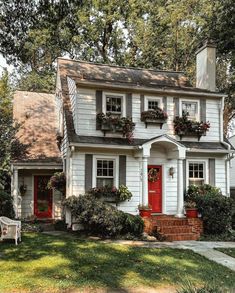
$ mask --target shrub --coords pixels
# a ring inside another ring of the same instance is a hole
[[[0,190],[0,216],[5,216],[10,218],[14,218],[15,216],[15,214],[13,204],[13,200],[12,196],[3,190]]]
[[[189,201],[195,202],[199,212],[202,216],[204,227],[204,232],[207,234],[217,234],[226,233],[231,228],[232,216],[232,199],[229,198],[222,195],[221,191],[217,188],[207,184],[200,186],[195,186],[193,185],[189,186],[188,190],[185,197],[185,202],[191,202]]]
[[[196,201],[199,213],[201,213],[203,221],[204,227],[204,232],[207,234],[219,234],[227,232],[231,228],[232,216],[232,202],[231,198],[226,197],[222,195],[214,194],[216,195],[210,194],[205,195],[196,197]]]
[[[86,231],[91,233],[100,235],[105,236],[116,236],[122,234],[124,234],[128,232],[137,236],[141,234],[143,230],[143,221],[137,217],[128,215],[121,211],[117,210],[117,208],[113,206],[103,202],[91,195],[81,195],[78,197],[72,196],[63,201],[63,205],[70,209],[73,217],[75,217],[78,222],[83,225]]]

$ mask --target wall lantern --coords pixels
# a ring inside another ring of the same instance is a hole
[[[170,167],[169,171],[169,175],[173,177],[171,178],[174,178],[175,170],[175,168],[174,167]]]

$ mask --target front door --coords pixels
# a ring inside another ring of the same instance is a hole
[[[34,215],[39,218],[52,218],[52,190],[47,188],[47,185],[50,178],[50,176],[34,176]]]
[[[162,166],[150,165],[148,167],[148,197],[149,203],[152,207],[152,212],[159,213],[163,212],[162,211]]]

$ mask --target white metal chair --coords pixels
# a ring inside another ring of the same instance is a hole
[[[6,217],[2,216],[3,217],[0,217],[1,236],[0,238],[1,240],[6,239],[15,239],[15,243],[17,246],[18,242],[18,238],[21,242],[21,221],[12,220]]]

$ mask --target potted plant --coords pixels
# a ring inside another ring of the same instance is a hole
[[[148,124],[148,123],[159,124],[161,129],[162,127],[162,126],[166,121],[168,117],[167,113],[160,108],[159,107],[155,107],[157,108],[153,110],[153,109],[147,111],[143,111],[141,114],[141,121],[145,122],[145,123],[146,129]]]
[[[195,202],[191,200],[190,201],[186,201],[184,204],[185,209],[187,218],[198,218],[198,211],[197,207],[196,202]]]
[[[27,184],[26,186],[23,182],[23,184],[21,184],[19,188],[20,194],[20,196],[24,196],[26,194],[27,190]]]
[[[49,188],[47,189],[52,189],[60,191],[63,195],[65,195],[66,185],[66,178],[64,172],[56,172],[50,179],[47,186]]]
[[[152,209],[151,205],[147,204],[149,205],[139,205],[138,207],[139,211],[139,215],[142,217],[146,217],[149,218],[151,217]]]

